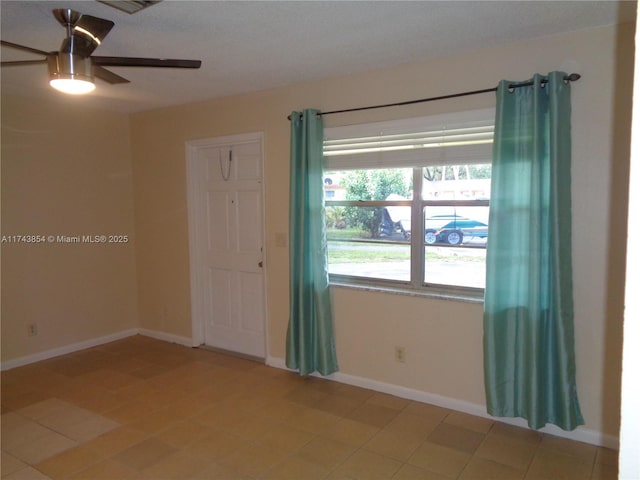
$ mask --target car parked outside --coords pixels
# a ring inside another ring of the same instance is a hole
[[[457,215],[440,215],[427,218],[425,222],[425,243],[431,245],[436,244],[461,245],[466,238],[487,238],[488,234],[488,225],[482,222]]]

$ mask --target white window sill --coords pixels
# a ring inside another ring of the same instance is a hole
[[[352,283],[347,281],[333,279],[329,282],[331,287],[383,293],[408,296],[422,297],[469,303],[481,304],[485,301],[483,292],[460,292],[442,289],[443,290],[429,289],[416,289],[409,287],[399,286],[379,285],[367,283]]]

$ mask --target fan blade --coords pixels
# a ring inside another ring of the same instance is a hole
[[[177,68],[200,68],[201,64],[201,60],[169,59],[139,58],[133,57],[118,57],[92,56],[93,64],[104,66],[144,67]]]
[[[47,63],[48,59],[42,59],[40,60],[36,60],[14,61],[6,61],[0,62],[0,66],[4,67],[15,66],[30,65]]]
[[[3,47],[4,46],[31,53],[35,54],[48,56],[49,52],[42,51],[37,49],[21,45],[6,41],[0,39],[0,43]]]
[[[104,19],[88,15],[82,15],[74,27],[74,30],[83,33],[87,32],[90,33],[91,37],[97,41],[98,46],[114,26],[114,22]]]
[[[111,84],[130,83],[130,81],[98,65],[94,65],[93,70],[94,76],[99,78],[104,81]]]

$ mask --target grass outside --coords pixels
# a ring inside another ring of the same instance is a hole
[[[346,263],[389,262],[410,261],[410,251],[409,244],[395,244],[382,242],[360,243],[350,242],[351,239],[366,239],[366,233],[355,229],[327,229],[328,251],[329,264]],[[426,252],[426,261],[451,262],[459,263],[464,262],[484,262],[486,257],[478,255],[467,255],[461,247],[429,247]]]
[[[326,232],[327,240],[348,240],[356,238],[364,239],[369,238],[368,232],[363,231],[359,229],[343,229],[327,228]]]
[[[361,248],[360,244],[352,244],[348,242],[331,242],[329,247],[328,254],[329,263],[357,263],[380,262],[388,262],[409,261],[410,257],[410,252],[408,246],[400,245],[391,245],[383,251],[370,250]],[[331,249],[331,245],[342,247],[339,249]],[[343,245],[347,247],[352,246],[353,248],[342,249]]]

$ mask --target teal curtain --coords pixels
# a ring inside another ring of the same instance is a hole
[[[549,423],[571,431],[584,422],[579,406],[575,376],[572,276],[571,189],[571,126],[570,85],[563,72],[553,72],[547,76],[535,75],[530,86],[510,88],[518,82],[502,81],[498,88],[492,176],[484,315],[484,364],[487,411],[493,416],[526,418],[531,428],[538,429]]]
[[[291,117],[290,213],[290,314],[286,345],[286,366],[299,371],[300,375],[307,375],[317,371],[325,376],[338,371],[333,330],[333,317],[328,278],[326,237],[324,208],[323,159],[323,123],[318,111],[308,109],[301,112],[292,112]]]

